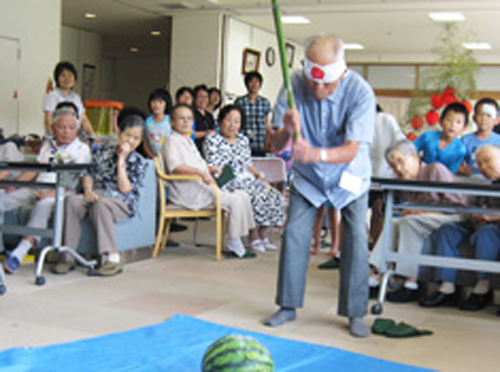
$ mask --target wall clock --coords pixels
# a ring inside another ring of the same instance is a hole
[[[269,46],[266,50],[265,59],[266,57],[266,64],[271,67],[272,66],[274,65],[276,57],[276,54],[274,48],[270,47]]]

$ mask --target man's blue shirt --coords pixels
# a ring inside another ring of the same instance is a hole
[[[292,75],[292,85],[296,107],[300,115],[302,124],[301,134],[313,147],[326,148],[337,147],[343,145],[345,141],[352,141],[359,142],[359,149],[357,155],[350,163],[338,164],[328,164],[322,163],[304,164],[297,161],[293,162],[294,179],[293,183],[295,188],[310,202],[317,208],[328,200],[336,209],[342,208],[360,196],[369,189],[371,173],[371,165],[369,147],[373,137],[375,118],[375,97],[372,89],[366,81],[356,72],[349,69],[349,73],[340,81],[334,93],[324,100],[317,100],[310,91],[305,75],[302,71]],[[341,176],[344,171],[361,178],[361,187],[358,193],[354,193],[339,187]],[[287,101],[284,89],[282,89],[277,101],[273,119],[275,127],[283,127],[283,117],[287,108]]]

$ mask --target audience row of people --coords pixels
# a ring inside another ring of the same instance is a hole
[[[475,103],[473,118],[477,126],[476,132],[460,137],[468,123],[468,112],[462,104],[452,103],[443,110],[440,120],[442,131],[430,131],[423,134],[413,143],[407,140],[400,140],[389,146],[385,154],[388,162],[397,178],[408,180],[419,180],[443,182],[457,182],[457,175],[468,175],[495,183],[500,175],[500,136],[492,131],[497,122],[498,106],[494,99],[484,98]],[[472,249],[475,257],[487,260],[499,260],[499,217],[486,214],[461,215],[457,213],[446,214],[423,210],[415,211],[405,210],[402,217],[393,222],[392,249],[410,255],[420,254],[425,239],[430,239],[434,254],[449,257],[461,257],[461,247],[467,240]],[[489,274],[478,272],[476,285],[465,301],[461,301],[455,283],[457,270],[445,268],[436,269],[435,280],[441,283],[437,292],[430,294],[419,292],[419,266],[411,262],[396,264],[395,272],[406,279],[403,285],[400,289],[388,293],[388,300],[394,302],[406,302],[418,300],[423,307],[433,307],[443,305],[455,305],[464,310],[480,310],[492,301],[493,296],[489,280]],[[418,193],[404,192],[404,201],[422,204],[448,204],[456,206],[476,206],[482,208],[493,208],[497,203],[495,198],[480,198],[473,200],[456,193]],[[375,270],[380,269],[385,272],[385,264],[382,239],[379,239],[371,254],[370,263]],[[370,286],[378,286],[378,277],[372,272],[370,279]]]
[[[254,252],[247,252],[241,240],[242,236],[250,235],[250,246],[253,251],[263,251],[276,248],[267,236],[268,227],[283,224],[284,202],[283,195],[270,186],[251,164],[251,151],[247,137],[240,133],[245,114],[240,106],[230,105],[220,111],[220,133],[216,132],[212,113],[220,108],[221,98],[220,91],[216,88],[208,89],[202,84],[192,89],[185,87],[178,90],[176,98],[179,103],[173,108],[170,94],[164,89],[155,89],[147,100],[151,114],[145,121],[140,110],[124,109],[118,117],[118,144],[114,146],[106,145],[100,147],[92,159],[98,168],[92,168],[80,180],[81,195],[69,194],[66,198],[66,208],[64,234],[64,244],[75,248],[80,238],[79,220],[88,215],[97,232],[100,261],[98,273],[102,275],[117,275],[123,268],[113,232],[112,224],[134,214],[140,185],[146,165],[145,160],[136,150],[151,158],[162,151],[168,169],[175,173],[189,172],[194,168],[209,170],[207,174],[202,175],[203,182],[189,182],[194,189],[203,190],[203,184],[212,183],[224,166],[231,166],[236,177],[222,189],[224,207],[229,211],[227,248],[230,256],[241,257],[255,257]],[[81,128],[90,136],[95,135],[87,118],[80,98],[73,90],[77,76],[76,68],[68,62],[61,62],[55,67],[54,76],[57,87],[46,95],[44,106],[47,137],[37,158],[37,162],[46,162],[57,157],[66,162],[91,163],[91,150],[76,136]],[[20,206],[29,206],[33,208],[28,226],[46,229],[54,204],[54,192],[42,193],[28,187],[13,191],[9,190],[0,196],[2,219],[5,212]],[[190,187],[181,187],[179,193],[173,184],[169,193],[172,201],[194,209],[214,204],[214,196],[201,193],[184,193]],[[33,236],[24,236],[19,244],[8,256],[3,265],[7,273],[14,273],[32,246],[41,239]],[[207,155],[208,165],[198,151],[198,158],[191,152],[178,151],[183,146],[205,137],[209,139],[202,152]],[[76,267],[73,258],[68,256],[55,266],[53,271],[60,274],[67,273]],[[21,175],[18,180],[32,181],[36,178],[54,178],[55,174],[42,174],[30,173]],[[193,195],[198,195],[200,204],[194,203]],[[179,142],[179,138],[190,138],[187,143]],[[77,190],[76,181],[69,189]],[[223,144],[224,151],[214,151]],[[204,124],[210,129],[203,131]],[[183,159],[190,154],[195,157]],[[262,81],[258,75],[259,86]]]

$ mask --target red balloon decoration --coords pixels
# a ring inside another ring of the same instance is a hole
[[[471,103],[465,100],[461,102],[466,108],[468,113],[470,114],[472,111],[473,107]]]
[[[431,98],[431,104],[434,109],[440,109],[443,105],[444,103],[443,96],[439,94],[434,94]]]
[[[413,129],[418,130],[422,128],[424,124],[424,121],[422,117],[417,115],[411,119],[410,124],[411,125]]]
[[[426,122],[430,125],[436,125],[439,121],[439,116],[438,112],[431,110],[432,111],[428,111],[425,116]]]
[[[450,95],[446,95],[448,96],[444,96],[443,100],[445,105],[448,105],[455,102],[458,102],[457,98],[454,97],[456,96]]]
[[[414,133],[408,133],[407,136],[407,138],[413,142],[414,141],[419,137]]]
[[[446,88],[443,92],[443,95],[444,97],[449,96],[454,96],[455,94],[454,88],[450,87]]]

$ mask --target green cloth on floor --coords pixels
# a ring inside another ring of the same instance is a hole
[[[402,338],[419,336],[432,335],[434,332],[427,330],[420,330],[413,326],[403,322],[397,323],[392,319],[378,318],[373,322],[372,328],[372,333],[380,335],[384,335],[391,338]]]

